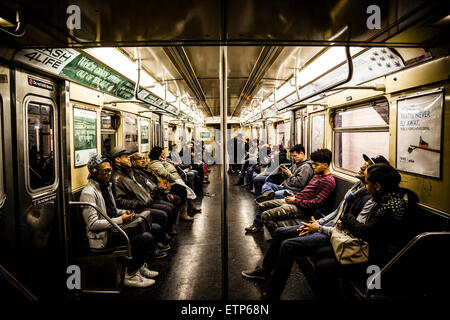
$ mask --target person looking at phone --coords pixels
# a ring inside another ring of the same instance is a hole
[[[294,162],[289,169],[286,164],[280,163],[279,167],[282,172],[285,179],[280,185],[271,182],[267,182],[263,185],[260,196],[256,198],[256,202],[258,203],[272,199],[279,199],[284,198],[284,190],[293,193],[300,192],[310,181],[314,173],[312,162],[306,158],[304,145],[300,144],[297,144],[290,149],[291,158]]]
[[[272,232],[276,229],[278,221],[305,217],[309,218],[314,214],[321,216],[324,214],[324,208],[329,197],[335,188],[335,181],[330,172],[330,165],[332,157],[331,151],[327,149],[319,149],[311,154],[315,173],[313,177],[305,188],[295,194],[287,191],[287,197],[283,199],[268,200],[258,204],[258,209],[254,220],[253,225],[245,228],[246,232],[253,232],[262,231],[263,224]],[[285,190],[283,190],[283,198]]]
[[[367,169],[374,164],[381,163],[389,166],[389,162],[381,155],[369,158],[367,155],[363,154],[364,162],[356,176],[359,180],[348,190],[336,210],[324,217],[316,220],[313,215],[309,221],[302,221],[300,225],[296,225],[277,228],[272,237],[272,241],[261,265],[252,270],[248,270],[242,271],[242,275],[247,278],[254,279],[269,280],[267,291],[265,298],[272,299],[279,299],[289,277],[294,259],[297,256],[308,255],[314,253],[318,248],[330,244],[330,237],[332,232],[340,218],[344,215],[353,215],[358,222],[364,222],[376,203],[372,199],[372,195],[366,190],[365,183],[365,173]]]

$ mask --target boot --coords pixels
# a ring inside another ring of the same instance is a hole
[[[185,203],[184,205],[180,207],[179,218],[183,220],[192,222],[194,219],[187,214],[187,206]]]
[[[193,200],[189,200],[187,201],[188,205],[188,209],[193,212],[201,212],[201,208],[195,206],[195,204],[191,201]]]

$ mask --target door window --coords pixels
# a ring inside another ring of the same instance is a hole
[[[50,105],[33,102],[29,102],[27,106],[27,135],[28,157],[28,168],[29,186],[31,190],[37,190],[54,184],[56,179],[55,154],[55,149],[54,134],[55,130],[54,123],[54,108]]]

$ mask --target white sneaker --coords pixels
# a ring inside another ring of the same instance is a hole
[[[144,263],[139,270],[140,274],[147,278],[153,278],[158,276],[159,274],[159,272],[150,270],[147,265],[147,263]]]
[[[142,288],[144,287],[148,287],[154,284],[156,280],[150,279],[148,279],[141,276],[140,272],[137,271],[131,274],[127,273],[126,272],[124,279],[124,286],[129,287],[138,287]]]

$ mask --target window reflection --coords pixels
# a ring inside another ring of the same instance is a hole
[[[55,181],[55,165],[54,142],[54,136],[53,107],[45,105],[29,103],[27,112],[28,137],[29,173],[29,181],[31,189],[37,189],[52,185]]]

